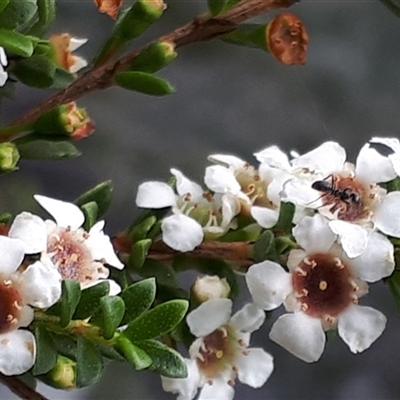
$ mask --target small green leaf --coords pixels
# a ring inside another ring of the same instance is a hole
[[[122,334],[118,338],[116,346],[124,355],[126,358],[133,366],[137,370],[142,370],[149,367],[153,360],[149,357],[145,351],[138,347]]]
[[[124,317],[121,324],[126,324],[130,322],[135,319],[150,308],[154,301],[156,292],[155,278],[150,278],[135,283],[123,290],[120,296],[121,296],[125,303],[126,308]]]
[[[14,30],[15,29],[21,29],[30,22],[35,15],[37,11],[36,0],[10,0],[8,5],[4,9],[0,15],[0,25],[2,28]]]
[[[34,48],[31,40],[24,35],[20,33],[0,28],[0,46],[4,47],[8,54],[14,54],[18,56],[25,57],[30,57],[33,53]]]
[[[221,13],[225,8],[227,4],[228,0],[208,0],[208,7],[212,15],[215,16]]]
[[[112,201],[113,191],[113,187],[111,181],[106,181],[101,183],[84,193],[75,200],[74,199],[74,203],[80,207],[85,203],[94,202],[98,205],[98,218],[102,216],[106,212],[110,205]]]
[[[136,242],[140,240],[145,239],[147,234],[156,222],[157,218],[153,215],[150,216],[134,224],[129,228],[128,233],[129,238],[134,242]]]
[[[274,231],[279,231],[290,235],[292,231],[293,223],[293,219],[295,211],[295,206],[293,203],[287,202],[282,202],[280,207],[280,211],[278,220],[276,224],[273,228]]]
[[[146,260],[149,248],[151,247],[152,241],[151,239],[144,239],[134,243],[134,244],[128,260],[128,266],[129,266],[134,269],[140,269],[144,264]]]
[[[15,76],[23,83],[29,86],[40,88],[47,88],[53,85],[56,71],[56,66],[53,61],[48,56],[44,55],[35,54],[28,58],[16,60],[12,70]]]
[[[55,72],[52,78],[53,82],[51,86],[48,88],[55,89],[61,89],[65,88],[71,84],[75,79],[75,75],[64,69],[56,66]]]
[[[152,358],[152,363],[149,367],[150,370],[164,376],[177,379],[178,378],[182,379],[187,377],[188,373],[186,364],[182,356],[175,350],[155,340],[144,340],[146,341],[135,343],[148,354]]]
[[[84,337],[79,335],[77,342],[77,358],[76,356],[77,365],[76,369],[77,375],[77,387],[83,387],[88,386],[94,383],[100,379],[102,373],[103,365],[101,354],[94,344]]]
[[[0,214],[0,223],[7,224],[9,224],[11,222],[12,218],[12,214],[5,212],[7,213],[4,213]]]
[[[89,231],[92,226],[96,223],[98,216],[98,206],[96,202],[92,201],[87,203],[86,203],[81,206],[80,207],[83,212],[85,216],[85,220],[83,228],[87,231]]]
[[[188,301],[184,300],[173,300],[163,303],[141,315],[130,323],[124,332],[124,335],[132,341],[137,341],[156,338],[171,331],[184,317],[188,308]]]
[[[386,187],[388,192],[396,191],[400,191],[400,177],[396,177],[394,180],[390,181],[386,184]]]
[[[108,345],[97,344],[97,346],[103,357],[105,357],[111,360],[121,361],[125,361],[126,360],[124,356],[115,348]]]
[[[221,37],[222,40],[228,43],[236,45],[254,48],[258,48],[264,51],[268,51],[267,36],[266,34],[267,30],[267,26],[264,22],[263,24],[241,24],[237,29],[222,36]]]
[[[65,327],[69,324],[77,306],[80,300],[81,295],[81,291],[79,282],[69,279],[62,280],[61,310],[60,323],[61,327]]]
[[[0,13],[2,12],[9,3],[10,0],[0,0]]]
[[[104,281],[95,285],[83,290],[81,294],[81,298],[73,316],[73,319],[85,319],[90,317],[99,307],[101,298],[108,295],[110,286],[108,281]]]
[[[275,243],[275,239],[274,235],[271,231],[267,230],[260,235],[259,239],[255,242],[254,247],[254,261],[259,262],[266,260],[276,260],[277,258]]]
[[[147,259],[142,268],[137,272],[143,277],[147,278],[152,277],[156,278],[157,285],[162,284],[174,287],[179,287],[179,286],[175,270],[169,264],[154,260]]]
[[[56,17],[56,4],[55,0],[38,0],[37,3],[38,10],[37,15],[38,15],[38,19],[33,26],[29,29],[28,34],[35,36],[42,37],[50,27],[54,21]]]
[[[34,376],[44,374],[51,370],[56,364],[57,360],[57,353],[52,337],[48,331],[42,326],[37,326],[35,329],[35,337],[37,350],[36,353],[36,358],[33,370]]]
[[[173,93],[174,89],[171,84],[162,78],[152,74],[138,71],[129,71],[125,72],[121,72],[115,76],[115,82],[120,86],[125,89],[132,90],[145,94],[157,96],[161,96]]]
[[[80,156],[81,152],[69,141],[56,138],[49,140],[48,136],[44,137],[35,134],[31,134],[13,141],[17,146],[21,158],[28,159],[57,160],[57,159],[74,158]]]
[[[103,337],[108,340],[112,338],[116,330],[120,324],[124,315],[125,311],[125,306],[124,302],[122,298],[118,296],[109,296],[101,298],[100,302],[100,306],[102,313],[102,329]]]

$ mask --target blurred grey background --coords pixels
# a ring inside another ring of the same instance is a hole
[[[253,163],[252,153],[275,143],[285,150],[307,151],[327,140],[338,140],[348,151],[349,159],[354,161],[359,149],[372,135],[400,136],[400,21],[378,1],[304,1],[289,9],[302,19],[310,36],[308,59],[306,66],[286,67],[261,51],[236,47],[216,41],[191,45],[180,50],[178,59],[159,73],[176,87],[177,93],[163,98],[156,98],[125,91],[115,88],[89,95],[79,101],[79,106],[85,106],[98,127],[93,136],[76,144],[83,152],[83,156],[75,160],[52,162],[21,161],[19,172],[4,176],[0,182],[0,203],[2,211],[18,212],[24,210],[43,213],[31,198],[37,193],[71,201],[84,191],[102,181],[112,179],[115,189],[115,200],[106,217],[106,229],[110,236],[123,229],[138,213],[135,204],[136,189],[141,182],[151,179],[164,180],[169,178],[169,167],[179,168],[189,177],[202,182],[207,155],[217,152],[234,154]],[[253,335],[252,345],[262,347],[275,356],[275,372],[265,386],[257,390],[237,383],[235,398],[240,400],[317,399],[348,399],[363,400],[400,398],[400,321],[387,288],[382,283],[370,286],[370,294],[362,299],[361,304],[376,307],[388,316],[388,325],[382,337],[362,354],[353,355],[339,338],[328,343],[322,359],[316,364],[305,364],[268,340],[268,332],[278,313]],[[173,395],[162,392],[159,377],[150,373],[133,371],[132,367],[114,362],[106,365],[104,377],[100,382],[86,389],[63,392],[40,385],[39,390],[50,399],[130,399],[134,400],[175,399]],[[111,28],[112,22],[107,16],[97,14],[93,0],[77,1],[60,0],[54,32],[69,32],[76,37],[89,37],[89,42],[76,52],[90,60]],[[183,24],[206,9],[206,0],[191,1],[167,0],[168,8],[163,18],[131,47],[154,38]],[[37,90],[30,90],[20,86],[15,101],[5,101],[1,115],[5,122],[11,121],[50,95]],[[0,394],[1,399],[16,399],[5,389]],[[238,308],[249,299],[245,291],[237,304]],[[270,13],[257,20],[268,21],[275,13]]]

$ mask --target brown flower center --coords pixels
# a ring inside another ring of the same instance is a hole
[[[357,289],[350,272],[348,268],[339,258],[332,255],[323,253],[310,255],[303,260],[292,275],[292,280],[294,291],[298,293],[302,310],[307,314],[314,317],[321,318],[329,321],[330,318],[335,317],[357,299],[354,293]]]
[[[14,329],[20,317],[22,306],[22,298],[18,290],[14,286],[13,282],[9,280],[2,280],[0,283],[0,335]]]

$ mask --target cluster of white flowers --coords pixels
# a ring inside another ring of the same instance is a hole
[[[34,334],[26,329],[34,319],[34,308],[45,309],[57,302],[61,295],[61,280],[67,278],[77,280],[83,289],[108,277],[109,271],[104,265],[106,263],[120,269],[124,267],[116,256],[108,236],[103,233],[103,220],[94,225],[88,233],[81,228],[84,221],[84,214],[76,205],[38,195],[34,199],[54,217],[55,221],[49,220],[44,221],[40,217],[24,211],[16,216],[10,227],[1,224],[0,245],[0,299],[1,303],[0,322],[0,372],[7,375],[23,374],[34,365],[36,354],[36,344]],[[121,289],[115,282],[110,280],[110,294],[117,294]]]
[[[236,378],[256,388],[265,382],[273,368],[271,356],[259,349],[258,357],[245,358],[241,343],[248,344],[241,336],[258,328],[264,319],[253,309],[272,310],[283,304],[287,312],[278,318],[273,325],[268,337],[305,362],[316,362],[323,353],[327,330],[336,329],[353,354],[364,351],[383,333],[387,318],[374,308],[358,305],[359,299],[368,292],[368,282],[376,282],[391,275],[395,268],[394,247],[389,237],[400,238],[400,191],[387,191],[385,184],[400,176],[400,141],[394,138],[374,138],[362,147],[355,164],[346,161],[346,151],[336,142],[327,142],[302,156],[293,152],[291,158],[274,145],[254,154],[260,165],[255,167],[236,157],[229,155],[212,155],[208,159],[215,164],[206,168],[204,181],[208,189],[204,191],[176,170],[171,170],[177,181],[175,194],[171,187],[161,182],[146,182],[139,187],[137,202],[138,207],[153,208],[172,207],[172,214],[162,221],[163,241],[177,251],[191,251],[203,241],[223,236],[229,229],[235,229],[238,216],[246,218],[249,226],[270,229],[277,223],[282,202],[290,202],[296,206],[291,235],[299,247],[290,251],[285,265],[266,260],[251,266],[246,274],[246,281],[254,302],[229,320],[231,303],[227,299],[209,300],[188,315],[187,322],[192,333],[198,337],[190,347],[189,378],[179,380],[163,379],[164,389],[180,394],[178,399],[192,399],[201,386],[200,399],[231,399],[233,394],[232,384]],[[251,309],[253,317],[258,316],[257,324],[237,316],[244,314]],[[236,319],[246,320],[247,329],[236,325]],[[217,304],[223,304],[224,311],[219,310]],[[253,379],[247,379],[251,369]]]

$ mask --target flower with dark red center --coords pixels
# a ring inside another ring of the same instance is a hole
[[[232,301],[228,299],[214,299],[205,302],[187,316],[187,322],[191,331],[197,338],[192,344],[189,350],[191,359],[185,359],[188,369],[188,377],[184,379],[174,379],[162,377],[162,382],[164,390],[180,394],[179,398],[190,400],[195,396],[199,387],[202,388],[198,399],[224,399],[233,398],[234,391],[233,386],[236,379],[255,388],[260,387],[266,382],[273,370],[273,360],[271,355],[258,348],[248,348],[250,337],[250,333],[259,328],[265,319],[265,313],[253,304],[249,304],[244,307],[231,318]]]
[[[266,310],[272,310],[283,304],[289,313],[279,317],[271,329],[270,338],[307,363],[317,361],[322,354],[325,344],[325,331],[337,328],[339,335],[345,342],[353,353],[363,352],[382,334],[386,324],[386,317],[375,309],[358,305],[359,298],[368,292],[367,282],[375,282],[391,274],[394,269],[393,245],[385,236],[373,231],[369,231],[366,251],[359,256],[351,259],[346,256],[341,247],[335,241],[336,237],[328,226],[328,221],[318,213],[312,217],[304,217],[292,232],[296,240],[303,249],[295,249],[290,252],[287,264],[289,273],[276,262],[266,261],[251,266],[246,275],[246,280],[254,302],[260,307]]]
[[[64,279],[73,279],[79,282],[83,289],[109,277],[109,270],[105,265],[106,263],[121,270],[124,266],[116,256],[109,237],[103,233],[104,221],[99,221],[87,232],[81,227],[85,218],[83,213],[76,205],[42,196],[36,195],[35,199],[54,217],[55,221],[49,220],[44,221],[40,218],[29,213],[22,213],[16,217],[10,229],[9,236],[23,240],[25,247],[25,253],[30,254],[42,252],[48,255]],[[121,288],[112,280],[108,280],[110,284],[110,294],[117,294]]]
[[[48,258],[44,257],[24,268],[22,264],[25,254],[23,241],[0,235],[0,372],[6,375],[18,375],[24,373],[32,367],[35,361],[36,351],[36,345],[34,336],[29,330],[19,329],[26,327],[32,322],[34,313],[32,307],[45,308],[49,307],[57,301],[61,294],[61,276]]]

